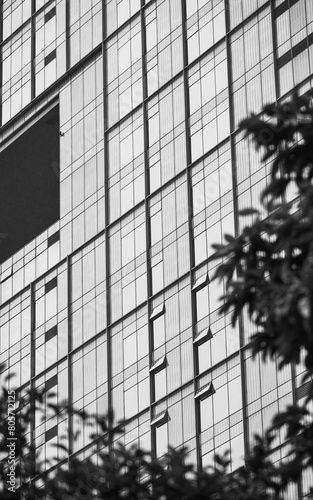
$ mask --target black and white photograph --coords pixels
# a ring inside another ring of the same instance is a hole
[[[0,500],[313,500],[313,0],[0,0]]]

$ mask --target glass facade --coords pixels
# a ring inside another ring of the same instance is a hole
[[[161,457],[170,446],[187,445],[191,460],[202,468],[213,463],[215,454],[230,449],[233,471],[242,465],[254,433],[266,428],[273,414],[306,394],[299,379],[303,369],[291,367],[279,372],[275,362],[264,364],[259,358],[252,360],[248,347],[253,327],[245,314],[236,328],[231,326],[231,313],[220,317],[217,312],[224,284],[210,281],[216,262],[208,262],[212,244],[221,242],[223,233],[238,234],[248,218],[238,218],[238,210],[258,204],[258,196],[267,183],[269,169],[238,129],[238,122],[252,112],[258,113],[263,105],[285,96],[298,83],[303,90],[310,86],[313,69],[313,8],[311,0],[35,0],[3,0],[2,11],[0,133],[0,153],[50,108],[58,105],[60,161],[50,164],[60,183],[60,219],[0,265],[0,362],[5,361],[12,376],[7,383],[23,388],[44,386],[58,402],[66,398],[77,407],[102,414],[112,407],[118,419],[129,418],[122,440],[127,444],[136,442]],[[74,416],[69,422],[63,414],[50,418],[48,412],[44,422],[33,419],[29,433],[43,457],[49,457],[68,427],[75,433],[79,425]],[[81,434],[76,444],[70,443],[70,451],[82,457],[90,455],[92,447],[88,435]],[[273,460],[279,460],[287,454],[283,436],[278,437]],[[310,481],[305,476],[299,490],[304,497]],[[0,226],[0,244],[5,235]]]

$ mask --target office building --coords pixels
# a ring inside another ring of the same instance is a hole
[[[245,316],[237,328],[231,328],[231,314],[218,316],[218,297],[223,294],[225,284],[210,280],[217,262],[208,262],[212,244],[221,242],[223,233],[238,234],[247,220],[238,217],[238,210],[255,205],[267,182],[270,165],[266,165],[237,127],[241,119],[289,93],[298,84],[302,91],[310,87],[313,70],[313,4],[311,0],[2,0],[0,170],[0,330],[1,361],[7,361],[11,387],[43,387],[86,411],[102,413],[113,407],[118,419],[130,418],[123,439],[126,444],[136,442],[160,456],[171,446],[188,446],[191,460],[202,466],[212,463],[213,455],[230,448],[233,470],[240,466],[255,432],[263,432],[276,412],[303,395],[300,379],[303,368],[278,370],[276,364],[252,360],[248,345],[252,328]],[[78,423],[61,414],[44,422],[33,420],[29,437],[45,457],[68,427],[77,431]],[[83,433],[78,441],[69,443],[71,452],[83,458],[93,452],[88,436]],[[277,438],[273,460],[281,460],[287,453],[283,436]],[[307,493],[308,479],[304,477],[302,491],[290,490],[291,498]],[[60,461],[67,457],[59,450]]]

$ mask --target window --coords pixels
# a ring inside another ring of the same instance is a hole
[[[50,282],[46,285],[45,290],[46,295],[45,296],[45,303],[46,321],[47,321],[56,315],[57,311],[57,279],[55,278]]]
[[[142,82],[141,59],[142,53],[140,28],[141,30],[140,17],[138,17],[107,42],[106,52],[108,64],[107,80],[108,118],[108,126],[111,126],[130,112],[136,106],[142,102]]]
[[[197,321],[199,321],[209,315],[209,293],[208,286],[206,286],[196,292],[196,313]]]
[[[241,409],[242,409],[242,394],[241,381],[241,377],[237,377],[229,382],[228,386],[229,400],[229,411],[230,415]]]
[[[211,342],[212,336],[211,329],[207,328],[196,337],[193,342],[197,349],[198,369],[198,373],[201,373],[211,367]]]
[[[131,417],[137,413],[138,411],[138,389],[136,385],[126,391],[125,394],[125,417],[126,419]]]
[[[124,399],[125,403],[125,419],[130,418],[145,409],[149,407],[150,403],[150,387],[149,376],[129,389],[125,391]]]
[[[244,441],[243,434],[241,434],[230,440],[232,441],[231,442],[231,465],[232,471],[234,471],[240,467],[244,466]]]
[[[270,7],[268,7],[244,24],[243,28],[238,29],[231,37],[231,46],[232,60],[237,62],[232,67],[233,94],[234,110],[234,124],[236,128],[241,120],[251,113],[259,113],[263,104],[264,105],[276,99],[273,58],[269,57],[273,50],[273,42],[272,23],[270,11]]]
[[[213,50],[200,60],[198,64],[192,67],[189,71],[189,102],[191,147],[192,161],[195,161],[205,153],[215,147],[229,136],[230,131],[228,89],[228,79],[226,46],[223,42],[219,47]]]
[[[148,96],[163,85],[182,69],[183,65],[183,47],[181,27],[182,16],[181,11],[181,4],[180,0],[172,0],[169,2],[162,0],[158,0],[151,5],[145,12],[146,41],[147,39],[146,47]]]
[[[165,343],[165,321],[164,317],[165,309],[165,304],[163,303],[154,308],[149,318],[154,321],[152,322],[153,330],[153,348],[156,349],[160,346]]]
[[[156,451],[156,455],[158,459],[160,457],[162,456],[166,453],[168,452],[168,426],[167,422],[166,422],[161,425],[155,428]]]
[[[222,361],[226,358],[226,350],[225,333],[224,329],[219,332],[213,335],[211,342],[212,361],[212,365],[214,365]]]
[[[57,425],[47,431],[45,434],[45,442],[47,442],[49,441],[58,435],[58,427]]]
[[[0,264],[59,219],[59,180],[51,166],[55,162],[59,163],[59,110],[56,106],[48,112],[25,130],[19,137],[0,153],[1,175],[2,181],[0,185],[0,207],[2,232],[6,232],[6,238],[1,240],[0,249]]]
[[[142,111],[138,111],[122,124],[113,129],[109,134],[108,150],[109,158],[109,173],[110,185],[109,189],[110,211],[110,221],[112,222],[144,199],[145,193],[144,164],[144,147],[143,120]]]
[[[140,0],[105,0],[106,8],[106,17],[105,15],[106,23],[107,35],[111,34],[114,31],[125,22],[132,16],[140,9]]]
[[[224,37],[226,32],[224,2],[218,0],[213,3],[212,1],[203,2],[203,0],[193,1],[186,0],[187,24],[188,62],[190,63],[200,55],[211,47]]]
[[[162,315],[153,321],[153,348],[156,349],[165,343],[165,325],[164,316]]]
[[[48,321],[52,318],[57,314],[57,279],[55,278],[45,285],[44,294],[36,302],[36,320],[35,325],[36,323],[36,328],[42,324]]]
[[[154,375],[154,397],[155,401],[159,400],[167,394],[166,377],[166,367],[167,363],[166,356],[164,356],[154,363],[150,370]]]
[[[186,165],[185,117],[185,108],[184,89],[182,80],[180,77],[174,84],[170,84],[157,95],[148,101],[148,107],[149,170],[150,190],[152,193],[184,169]]]
[[[134,373],[145,369],[148,377],[149,369],[149,361],[148,357],[149,351],[149,342],[148,327],[146,315],[146,307],[136,311],[132,316],[122,321],[112,328],[111,333],[111,347],[112,369],[112,376],[114,377],[122,372],[127,373]],[[141,361],[140,366],[132,366],[136,363]],[[133,367],[130,371],[126,371],[129,367]]]
[[[213,407],[214,424],[227,417],[228,417],[229,413],[228,404],[228,396],[227,385],[225,385],[216,390],[216,392],[213,397],[213,403],[214,409]]]
[[[65,4],[61,2],[56,8],[56,1],[51,3],[35,17],[35,58],[34,62],[35,72],[35,91],[37,96],[53,83],[66,69],[66,51],[64,35],[65,29],[65,21],[66,13]]]
[[[201,373],[206,370],[210,368],[211,364],[211,344],[210,340],[207,340],[199,345],[198,346],[198,373]]]
[[[213,409],[212,398],[213,397],[209,396],[200,401],[200,426],[201,432],[202,432],[207,429],[213,425]]]
[[[126,368],[130,366],[137,361],[137,337],[136,333],[133,333],[133,334],[125,338],[123,343],[124,349],[124,368]]]
[[[31,0],[20,0],[16,2],[4,2],[3,9],[3,40],[4,40],[21,26],[31,15]]]
[[[31,99],[31,31],[30,24],[28,24],[9,41],[3,45],[2,50],[3,69],[2,72],[2,124],[6,123],[12,117],[21,110],[23,106],[27,105]]]

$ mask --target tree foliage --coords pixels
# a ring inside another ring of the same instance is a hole
[[[225,234],[225,244],[216,246],[212,259],[220,259],[214,278],[226,280],[226,290],[220,314],[231,311],[234,324],[246,309],[255,329],[251,343],[252,353],[278,359],[280,368],[289,363],[299,363],[303,355],[307,370],[303,381],[310,382],[313,369],[313,198],[313,121],[312,92],[300,97],[296,92],[290,101],[265,107],[262,117],[252,116],[242,122],[241,127],[252,137],[257,148],[261,149],[264,162],[271,162],[271,172],[262,195],[262,214],[253,208],[245,209],[241,215],[251,221],[237,238]],[[303,469],[313,466],[312,389],[302,405],[292,406],[276,416],[265,436],[257,437],[244,466],[232,474],[228,473],[229,460],[227,454],[216,458],[216,466],[200,472],[188,460],[188,450],[172,450],[160,460],[135,446],[127,447],[116,443],[116,434],[123,432],[124,424],[114,425],[113,416],[88,416],[83,412],[76,412],[81,420],[83,429],[87,426],[93,433],[93,454],[83,461],[74,456],[53,469],[38,457],[33,446],[26,438],[35,405],[40,411],[45,393],[28,393],[16,411],[16,467],[17,487],[16,492],[9,491],[7,483],[7,391],[3,389],[0,399],[0,451],[3,458],[0,469],[1,485],[0,499],[8,500],[25,497],[29,500],[119,499],[200,500],[258,500],[283,499],[289,483],[299,481]],[[272,442],[282,427],[286,429],[289,451],[288,460],[274,464],[271,459]],[[74,409],[66,408],[70,415]]]

